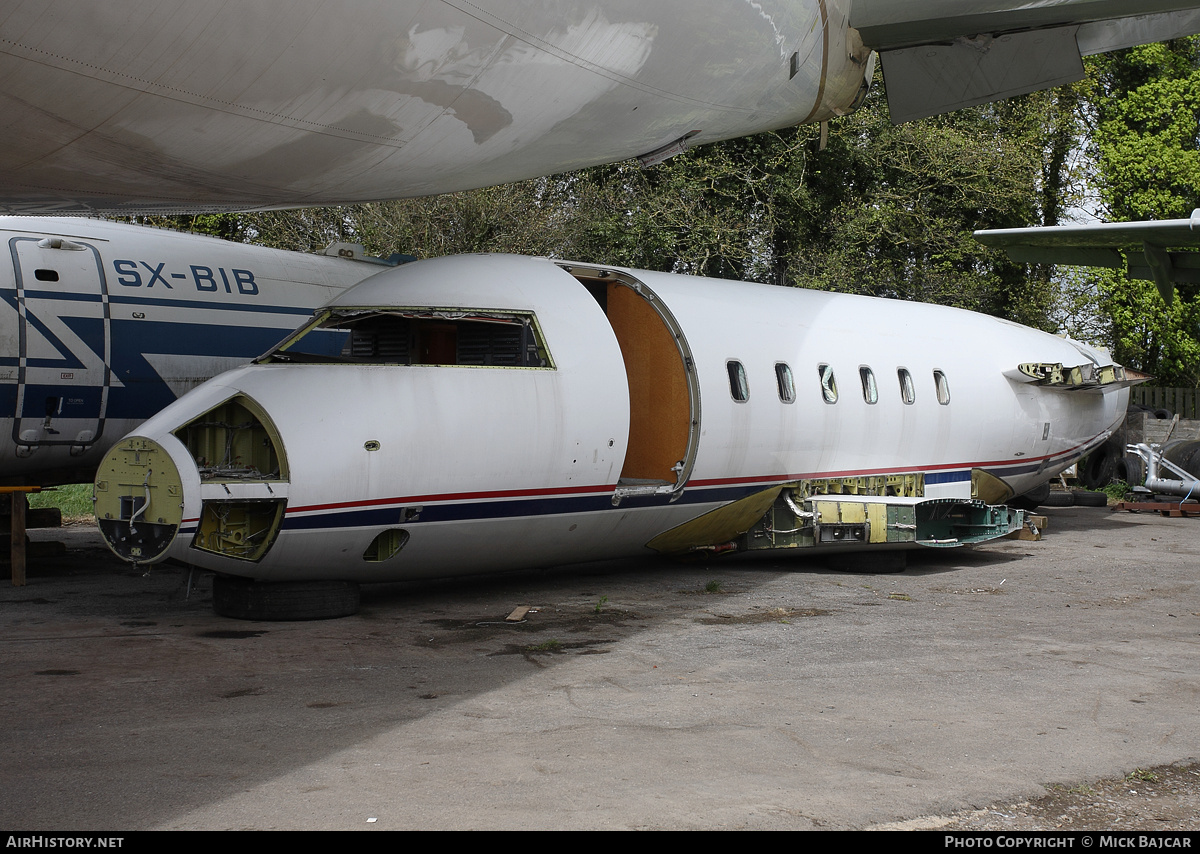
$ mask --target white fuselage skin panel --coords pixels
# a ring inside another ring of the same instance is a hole
[[[266,0],[234,8],[215,0],[194,0],[185,5],[122,0],[85,4],[0,2],[0,106],[9,127],[21,127],[21,140],[0,143],[0,199],[16,210],[53,210],[55,206],[118,210],[278,207],[426,195],[515,180],[639,155],[697,131],[696,144],[829,116],[852,101],[864,78],[866,50],[850,59],[844,0],[795,0],[699,6],[691,0],[534,3],[512,0],[467,4],[449,0],[374,0],[345,4],[308,0]]]
[[[1011,83],[1008,68],[1079,56],[1075,40],[1099,50],[1176,37],[1200,29],[1195,0],[659,0],[554,0],[357,0],[351,3],[298,0],[152,2],[148,0],[0,0],[0,110],[7,132],[0,137],[0,206],[12,213],[185,211],[310,206],[427,195],[496,184],[650,154],[681,140],[696,145],[843,115],[857,107],[873,68],[872,50],[967,43],[968,59],[983,60],[992,42],[1037,29],[1062,35],[974,75],[973,67],[929,63],[930,77],[889,79],[889,89],[962,89],[986,100],[1066,82],[1058,76]],[[952,94],[935,103],[958,104]]]
[[[43,485],[91,479],[99,460],[116,440],[191,388],[270,349],[319,304],[384,267],[369,263],[250,246],[198,235],[93,219],[48,217],[0,217],[4,254],[0,267],[0,482]]]
[[[509,256],[458,256],[414,263],[374,277],[338,297],[328,307],[417,307],[529,312],[537,318],[553,368],[330,364],[255,364],[218,377],[173,404],[137,431],[170,453],[183,478],[184,523],[169,555],[213,570],[268,580],[311,578],[378,581],[580,561],[641,553],[651,538],[711,509],[774,485],[809,478],[923,472],[928,496],[970,498],[972,469],[983,469],[1006,481],[1018,494],[1047,480],[1106,438],[1125,413],[1126,392],[1066,394],[1012,382],[1003,373],[1022,362],[1086,363],[1091,351],[1064,339],[967,311],[897,301],[609,268],[635,282],[672,313],[693,362],[698,394],[692,402],[696,438],[683,467],[686,484],[671,493],[622,497],[620,479],[630,442],[630,382],[614,330],[597,300],[557,261]],[[288,476],[269,483],[201,483],[194,462],[173,431],[238,393],[252,399],[272,421],[286,456]],[[202,500],[287,498],[286,518],[274,544],[257,563],[232,559],[190,547]],[[366,562],[362,554],[379,532],[403,528],[408,543],[387,561]],[[743,364],[750,394],[744,402],[731,395],[730,361]],[[795,400],[782,401],[775,369],[788,364],[794,377]],[[837,403],[825,403],[820,365],[832,366],[838,390]],[[878,401],[866,403],[859,372],[868,366],[876,377]],[[909,405],[901,400],[900,367],[911,372],[915,397]],[[944,373],[950,398],[939,403],[933,372]]]
[[[1032,460],[1037,471],[1005,473],[1017,494],[1047,479],[1042,463],[1079,448],[1118,420],[1125,408],[1114,394],[1067,401],[1062,394],[1034,394],[1002,377],[1016,362],[1037,359],[1068,363],[1088,361],[1071,342],[1020,325],[954,308],[849,295],[741,284],[732,293],[727,282],[684,280],[662,274],[637,274],[670,304],[693,346],[705,402],[703,443],[692,481],[728,478],[755,472],[787,472],[792,478],[902,471],[906,467],[928,472],[964,465],[1026,469]],[[730,405],[724,365],[733,358],[747,366],[751,391],[747,404]],[[773,368],[779,361],[789,364],[795,373],[797,403],[780,405]],[[838,387],[837,404],[825,404],[817,366],[831,365]],[[870,367],[877,385],[878,403],[866,403],[859,374]],[[907,369],[913,379],[915,398],[910,406],[902,402],[898,370]],[[951,400],[947,406],[937,403],[933,371],[946,375]],[[1043,439],[1044,424],[1052,427]]]

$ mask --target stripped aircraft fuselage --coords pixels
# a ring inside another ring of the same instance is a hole
[[[379,581],[588,560],[645,552],[772,546],[827,548],[957,544],[971,539],[939,528],[920,534],[921,513],[978,509],[1041,484],[1105,440],[1124,415],[1127,394],[1113,378],[1067,389],[1017,365],[1107,367],[1105,356],[1075,342],[971,312],[922,304],[511,256],[487,255],[425,260],[377,275],[332,300],[310,325],[254,364],[208,381],[149,421],[108,455],[97,477],[97,515],[111,545],[127,559],[148,562],[170,556],[220,572],[265,580],[328,579]],[[308,345],[311,334],[336,330],[343,336],[338,353]],[[880,511],[880,505],[915,508],[917,520]],[[777,510],[790,521],[761,524]],[[992,536],[1012,530],[1003,519]]]

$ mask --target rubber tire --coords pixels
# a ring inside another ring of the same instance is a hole
[[[1131,487],[1143,486],[1147,475],[1145,463],[1139,455],[1127,452],[1116,464],[1114,471],[1114,478],[1127,484]]]
[[[215,575],[213,585],[213,609],[218,615],[236,619],[264,621],[296,621],[330,619],[353,615],[358,611],[360,604],[360,591],[358,583],[340,581],[262,582],[231,576]]]
[[[1200,471],[1200,441],[1194,440],[1177,440],[1167,444],[1162,450],[1163,457],[1196,477]],[[1160,473],[1160,477],[1175,479],[1177,476],[1167,470],[1167,473]]]
[[[1074,490],[1073,493],[1074,502],[1076,506],[1092,507],[1107,507],[1108,501],[1108,495],[1103,492],[1099,492],[1078,490]]]
[[[1164,408],[1152,410],[1152,414],[1155,419],[1162,420],[1169,420],[1174,417],[1174,413],[1169,410]]]
[[[1040,506],[1053,507],[1065,507],[1074,506],[1075,502],[1075,497],[1072,492],[1062,491],[1051,491],[1048,497]]]
[[[1106,485],[1111,479],[1114,462],[1113,456],[1106,445],[1098,448],[1087,456],[1078,472],[1078,479],[1081,484],[1089,489],[1096,489]]]

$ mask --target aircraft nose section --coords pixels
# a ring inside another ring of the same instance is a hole
[[[132,436],[124,439],[108,452],[100,463],[94,485],[93,497],[98,527],[111,550],[123,559],[136,563],[150,563],[161,559],[177,534],[183,517],[183,487],[178,468],[168,452],[157,442],[146,437]]]

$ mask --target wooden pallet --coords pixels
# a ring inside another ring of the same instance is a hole
[[[23,586],[26,581],[26,545],[25,541],[27,498],[27,493],[40,491],[40,487],[14,486],[16,487],[0,487],[0,494],[7,494],[11,495],[10,518],[10,545],[11,577],[13,586]]]
[[[1125,510],[1131,512],[1156,512],[1165,517],[1200,517],[1200,502],[1192,500],[1182,502],[1169,501],[1121,502],[1112,509],[1119,510]]]

